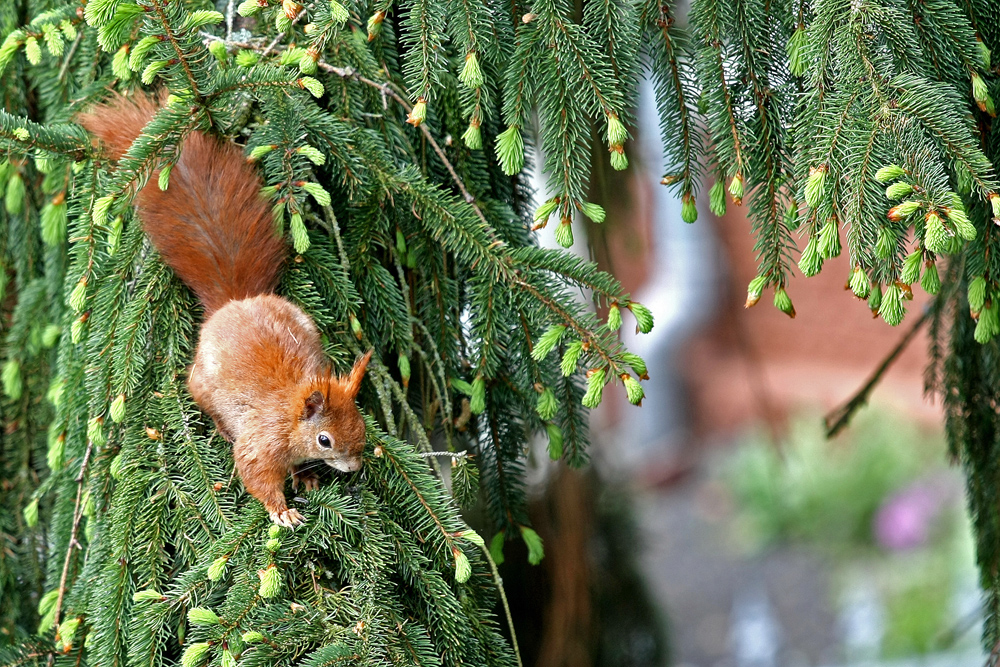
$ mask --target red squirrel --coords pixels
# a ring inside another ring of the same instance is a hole
[[[296,466],[307,459],[319,459],[337,470],[348,472],[361,469],[366,427],[355,401],[371,352],[360,358],[346,377],[335,375],[323,351],[317,326],[301,308],[273,293],[287,251],[285,241],[278,235],[269,207],[260,194],[262,182],[239,148],[196,131],[185,137],[165,191],[158,188],[155,175],[137,196],[137,209],[145,231],[163,259],[202,301],[206,314],[187,384],[196,403],[213,418],[221,435],[233,444],[235,464],[246,489],[264,505],[274,523],[290,528],[303,522],[303,516],[285,503],[284,482],[291,471],[294,481],[314,489],[316,478],[295,473]],[[155,101],[141,95],[131,99],[119,95],[79,116],[80,123],[101,140],[109,157],[119,159],[159,108]]]

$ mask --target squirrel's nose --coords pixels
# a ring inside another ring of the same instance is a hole
[[[350,472],[354,472],[360,470],[362,466],[363,462],[361,457],[356,458],[344,460],[345,469]]]

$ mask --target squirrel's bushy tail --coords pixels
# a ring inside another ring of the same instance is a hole
[[[182,143],[179,161],[171,171],[168,190],[160,191],[156,173],[138,195],[137,206],[145,231],[166,262],[197,295],[210,314],[229,301],[271,292],[276,284],[286,251],[284,241],[278,236],[269,207],[260,194],[262,184],[254,168],[248,164],[237,146],[223,142],[194,131]],[[130,99],[120,95],[80,116],[80,123],[103,142],[111,157],[119,160],[160,106],[145,95]]]

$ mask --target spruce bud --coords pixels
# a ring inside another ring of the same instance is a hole
[[[22,176],[19,172],[15,172],[8,180],[5,195],[5,209],[9,214],[18,215],[23,212],[26,192],[26,187]],[[20,130],[24,128],[16,128]]]
[[[586,407],[591,408],[596,408],[601,402],[606,373],[604,369],[594,369],[588,373],[587,379],[588,383],[586,392],[582,400],[582,404]]]
[[[977,276],[969,282],[968,289],[968,300],[971,313],[979,313],[984,306],[986,298],[987,286],[986,279],[982,276]]]
[[[562,375],[565,377],[571,376],[576,369],[576,367],[583,350],[583,345],[581,341],[574,341],[567,346],[563,355],[560,366]]]
[[[775,295],[773,301],[774,306],[792,318],[796,317],[796,312],[789,296],[783,287],[778,287],[775,292]]]
[[[60,406],[65,387],[65,383],[61,378],[55,377],[51,383],[46,396],[49,401],[56,407]]]
[[[305,226],[301,214],[295,212],[291,218],[290,229],[293,241],[293,247],[297,253],[302,254],[306,252],[309,248],[311,243]]]
[[[382,28],[382,24],[386,16],[385,11],[379,11],[368,18],[367,25],[368,41],[374,40],[380,33]]]
[[[528,560],[531,565],[538,565],[544,557],[543,543],[539,535],[531,528],[524,526],[518,526],[523,540],[528,549]]]
[[[496,565],[501,565],[504,561],[503,549],[505,540],[505,533],[502,531],[494,535],[491,540],[489,548],[490,556]]]
[[[33,528],[37,525],[39,516],[38,499],[34,499],[29,504],[25,506],[22,513],[26,524],[29,528]]]
[[[880,283],[874,283],[869,291],[868,304],[869,309],[873,312],[873,317],[876,317],[881,306],[882,298],[882,289]]]
[[[275,524],[271,524],[268,529],[267,533],[269,538],[274,539],[272,538],[277,538],[281,535],[282,527]]]
[[[627,169],[628,165],[628,160],[622,145],[616,145],[609,148],[610,158],[610,163],[613,170],[620,171]]]
[[[60,27],[66,40],[71,41],[75,40],[78,34],[76,28],[69,19],[65,19],[60,23]]]
[[[16,400],[21,397],[23,390],[23,385],[20,370],[20,365],[18,361],[11,359],[4,364],[0,377],[3,387],[4,394],[12,400]]]
[[[314,165],[321,166],[325,163],[326,159],[324,154],[319,150],[312,146],[307,144],[296,148],[296,152],[308,158]]]
[[[827,259],[838,256],[841,251],[841,246],[838,226],[835,218],[830,218],[824,225],[821,230],[818,245],[819,251],[822,257]]]
[[[822,269],[823,259],[818,250],[817,237],[811,237],[801,255],[798,267],[805,277],[811,277],[819,273]]]
[[[112,460],[109,471],[113,479],[117,480],[121,480],[123,468],[124,468],[125,459],[124,454],[120,453]]]
[[[875,177],[879,182],[884,183],[896,180],[906,175],[907,172],[901,167],[895,164],[891,164],[881,168],[876,172]]]
[[[555,197],[548,200],[538,207],[534,213],[533,220],[536,225],[544,226],[544,224],[550,216],[557,208],[560,200],[559,197]]]
[[[68,304],[74,311],[79,312],[83,310],[86,306],[87,294],[87,279],[84,275],[77,283],[71,293],[68,300]]]
[[[594,203],[584,202],[580,204],[580,209],[583,214],[584,215],[595,223],[600,224],[604,222],[606,218],[606,211],[599,205]]]
[[[48,204],[41,210],[41,236],[44,243],[51,247],[59,246],[65,240],[67,221],[67,207],[64,193],[60,193]]]
[[[294,0],[282,0],[282,12],[289,22],[295,20],[304,7]]]
[[[189,623],[198,626],[204,626],[217,625],[222,622],[216,613],[210,609],[204,608],[193,608],[188,611],[187,616]]]
[[[878,232],[875,247],[876,256],[882,259],[888,259],[894,255],[896,248],[896,235],[894,231],[886,227],[881,227]]]
[[[281,547],[282,543],[280,539],[274,538],[269,538],[265,544],[265,548],[268,552],[272,553],[276,553]]]
[[[697,219],[697,210],[694,196],[689,193],[682,195],[682,210],[681,214],[682,220],[686,223],[694,223]]]
[[[470,150],[481,150],[483,145],[480,126],[481,122],[477,117],[471,118],[468,126],[462,137],[465,144]]]
[[[900,287],[894,283],[887,286],[882,298],[878,313],[883,319],[887,323],[892,326],[896,326],[901,323],[905,314],[905,310],[902,300],[902,292]]]
[[[641,405],[641,402],[644,397],[644,391],[642,385],[634,378],[627,373],[620,376],[624,384],[629,402],[635,405]]]
[[[797,77],[803,75],[806,71],[808,65],[807,60],[804,54],[804,50],[807,43],[807,38],[805,27],[800,24],[793,33],[786,46],[786,50],[789,60],[789,70],[792,75]]]
[[[923,252],[919,248],[905,257],[900,277],[900,281],[905,284],[909,285],[916,282],[919,278],[920,274],[921,265],[923,257]]]
[[[30,35],[25,42],[25,55],[28,61],[32,65],[37,65],[40,63],[42,56],[42,52],[36,37]]]
[[[87,437],[96,447],[102,447],[106,442],[106,438],[103,429],[103,417],[95,417],[89,420],[88,425]]]
[[[931,211],[925,215],[925,225],[924,244],[927,249],[936,253],[947,253],[950,247],[951,236],[945,228],[941,219],[936,212]]]
[[[452,546],[452,550],[455,564],[455,579],[457,583],[463,584],[467,582],[471,575],[471,566],[468,558],[460,548]]]
[[[987,343],[995,337],[1000,331],[1000,309],[996,304],[991,304],[981,310],[974,333],[974,337],[977,342],[981,344]]]
[[[717,217],[721,217],[725,215],[726,209],[725,188],[722,179],[717,179],[710,189],[709,194],[710,211]]]
[[[558,403],[554,393],[551,388],[546,387],[539,395],[537,401],[536,410],[540,418],[544,421],[551,420],[555,415],[558,409]]]
[[[404,388],[408,387],[411,374],[411,368],[409,358],[401,351],[398,356],[398,365],[402,382]]]
[[[470,89],[474,90],[480,88],[484,83],[484,77],[475,51],[467,53],[464,66],[458,77],[459,81]]]
[[[901,221],[903,220],[918,210],[921,206],[920,202],[912,200],[907,200],[889,210],[888,214],[888,218],[895,222]]]
[[[931,295],[936,295],[940,292],[941,282],[935,262],[928,260],[925,264],[925,270],[920,282],[921,286],[925,292]]]
[[[352,314],[349,316],[349,320],[352,332],[356,339],[361,340],[363,336],[362,328],[360,322],[357,317]]]
[[[646,362],[638,355],[628,352],[624,352],[622,355],[622,360],[630,366],[635,374],[642,380],[647,380],[649,379]]]
[[[113,423],[121,423],[125,416],[126,409],[124,392],[117,396],[110,406],[110,413]]]
[[[55,437],[50,437],[47,455],[47,464],[50,470],[54,472],[60,470],[64,464],[65,444],[65,434],[54,430],[49,433]]]
[[[747,298],[745,304],[745,308],[750,308],[757,304],[761,296],[762,291],[766,283],[766,276],[758,275],[748,284],[747,293]]]
[[[169,181],[173,166],[172,164],[166,164],[161,170],[158,176],[158,186],[161,191],[166,191],[169,187]]]
[[[106,223],[108,213],[114,201],[114,195],[107,195],[95,200],[92,215],[92,219],[95,225],[102,226]]]
[[[297,80],[300,87],[307,90],[316,98],[322,97],[324,90],[323,84],[314,78],[308,76],[304,76]]]
[[[555,231],[555,238],[561,247],[568,248],[572,246],[574,241],[571,218],[565,217],[561,219]]]
[[[15,30],[8,34],[0,47],[0,73],[2,73],[18,49],[21,45],[21,41],[24,37],[23,31],[19,30]]]
[[[222,556],[215,559],[207,570],[207,578],[212,582],[219,580],[224,574],[227,568],[228,562],[228,557]]]
[[[637,333],[649,333],[652,329],[654,325],[654,319],[650,310],[642,304],[633,301],[629,303],[627,307],[631,310],[636,319],[637,325],[636,329]]]
[[[277,566],[272,564],[259,573],[260,580],[259,595],[263,598],[272,598],[277,596],[281,589],[281,573]]]
[[[427,108],[426,98],[420,97],[409,113],[406,122],[416,127],[426,120]]]
[[[182,667],[200,667],[211,645],[206,642],[198,642],[190,645],[183,653],[181,659],[181,663]]]
[[[254,147],[250,152],[248,160],[252,162],[257,161],[278,147],[272,144],[270,145],[262,145]]]
[[[606,112],[607,124],[606,137],[608,146],[620,146],[624,144],[628,138],[628,134],[617,113],[613,112]]]
[[[985,101],[989,95],[987,85],[980,75],[976,72],[972,72],[971,77],[973,97],[976,102],[981,105],[985,103]]]
[[[74,320],[71,326],[71,342],[74,344],[78,344],[82,339],[86,322],[88,318],[88,314],[86,313]]]
[[[620,309],[617,303],[612,303],[609,309],[607,320],[607,325],[610,331],[618,331],[622,324],[622,319]]]
[[[809,174],[805,188],[805,201],[807,205],[813,208],[817,207],[823,199],[825,192],[825,184],[827,172],[827,166],[824,164],[814,168],[810,168]]]
[[[521,171],[524,163],[524,147],[519,126],[513,125],[497,136],[496,153],[502,169],[506,175],[511,176]]]
[[[208,44],[208,49],[212,56],[220,63],[225,64],[228,60],[228,52],[224,41],[220,40],[213,40]]]
[[[43,25],[43,35],[46,47],[51,55],[58,58],[62,56],[64,51],[65,46],[64,39],[62,34],[54,23]]]
[[[343,26],[350,18],[348,10],[337,0],[330,0],[330,6],[331,16],[334,22]]]
[[[744,185],[742,173],[737,173],[732,179],[729,186],[729,192],[737,206],[741,205],[744,194]]]
[[[470,411],[474,414],[481,414],[485,409],[485,378],[481,375],[477,375],[472,384],[472,390],[470,398]]]
[[[166,67],[169,63],[167,60],[159,60],[150,63],[144,68],[140,78],[144,85],[151,85],[160,71]]]
[[[913,190],[912,185],[903,181],[900,181],[893,183],[886,188],[886,197],[891,200],[899,200],[911,194]]]
[[[566,330],[566,325],[556,324],[551,326],[540,336],[531,353],[533,359],[540,361],[546,357],[558,344]]]
[[[222,653],[220,664],[220,667],[237,667],[236,661],[231,651],[225,648]]]
[[[145,589],[147,590],[138,591],[133,594],[133,602],[138,603],[148,601],[162,601],[164,598],[160,592],[152,589]]]
[[[311,182],[306,182],[302,184],[302,189],[309,193],[319,205],[323,207],[331,205],[331,196],[327,190],[317,183]]]
[[[317,70],[317,63],[319,59],[319,53],[313,48],[309,48],[298,61],[298,67],[300,72],[304,74],[314,74]]]
[[[956,205],[951,208],[945,208],[944,210],[949,219],[954,225],[958,236],[968,241],[976,239],[976,228],[969,219],[961,205],[960,201],[956,198]]]
[[[563,434],[559,426],[553,423],[548,423],[546,427],[548,438],[548,443],[547,448],[548,454],[551,460],[558,460],[562,457],[563,449]]]
[[[262,642],[265,639],[261,632],[255,631],[248,631],[244,633],[243,632],[242,637],[243,641],[248,644],[254,644]]]
[[[64,653],[72,649],[74,636],[76,635],[80,622],[80,618],[70,618],[61,623],[56,631],[57,639],[61,642]],[[189,667],[185,665],[184,667]]]
[[[783,223],[789,231],[794,231],[799,227],[801,219],[798,214],[798,203],[793,199],[788,204],[785,210],[783,218]]]
[[[112,59],[112,72],[115,77],[124,81],[130,80],[133,72],[128,68],[129,56],[129,45],[127,44],[120,47]]]
[[[254,66],[259,61],[260,57],[256,52],[244,49],[237,52],[236,57],[236,61],[237,65],[244,68],[248,68]]]
[[[241,16],[246,17],[252,16],[258,13],[262,8],[267,6],[267,0],[248,0],[245,0],[238,6],[237,11]],[[265,2],[261,5],[261,1]]]

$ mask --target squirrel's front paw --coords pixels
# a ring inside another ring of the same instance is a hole
[[[304,523],[305,519],[296,509],[286,509],[282,511],[270,512],[269,516],[273,523],[288,528],[293,528],[298,525]]]
[[[319,489],[319,476],[312,472],[306,472],[294,471],[292,474],[292,487],[296,492],[301,484],[305,491],[313,491]]]

